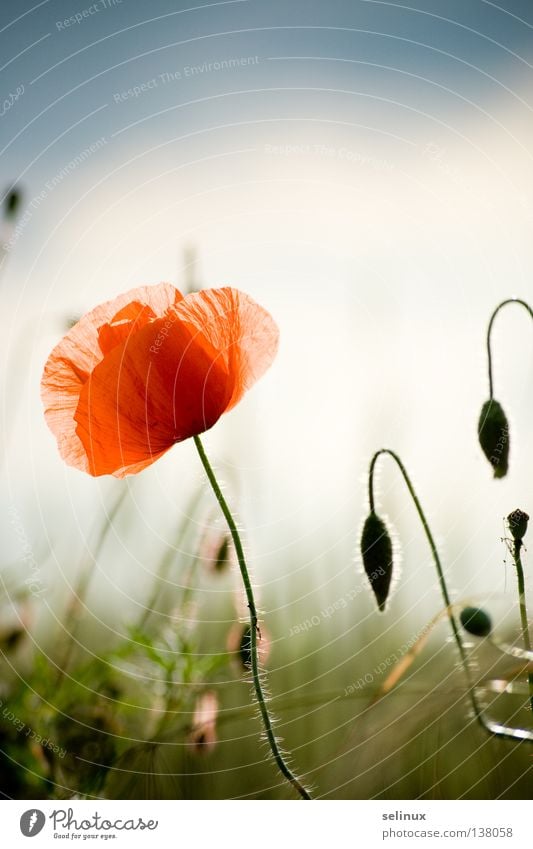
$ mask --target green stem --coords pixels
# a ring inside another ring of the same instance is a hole
[[[374,484],[374,476],[377,460],[383,453],[391,456],[398,466],[412,498],[429,544],[437,572],[440,588],[455,642],[459,651],[465,676],[467,680],[469,696],[477,720],[489,733],[496,733],[500,736],[507,736],[505,731],[496,731],[488,726],[483,717],[473,689],[473,684],[468,665],[467,654],[453,610],[442,566],[435,542],[428,523],[415,490],[407,472],[398,455],[389,449],[381,449],[374,454],[370,464],[368,486],[370,509],[375,513]]]
[[[276,764],[284,777],[296,790],[303,799],[312,799],[311,795],[289,768],[280,750],[273,730],[272,723],[267,707],[261,681],[257,646],[258,626],[258,617],[251,583],[247,567],[243,548],[237,527],[208,459],[199,436],[195,436],[194,441],[203,466],[216,498],[227,523],[235,548],[248,604],[250,621],[252,674],[255,693],[269,746]]]
[[[416,508],[419,517],[428,541],[437,571],[439,583],[445,606],[447,610],[454,637],[464,665],[466,665],[466,651],[462,642],[458,626],[451,607],[451,601],[447,587],[442,566],[436,545],[428,523],[415,490],[404,466],[398,455],[388,449],[382,449],[373,456],[370,466],[369,475],[369,494],[370,510],[374,512],[374,502],[373,479],[376,462],[381,454],[387,454],[393,458],[400,470]]]
[[[517,575],[519,603],[523,643],[526,651],[531,652],[531,642],[529,630],[527,607],[526,602],[524,573],[521,560],[521,553],[522,541],[518,539],[514,541],[513,552],[513,557],[515,564]],[[528,682],[530,698],[530,704],[533,712],[533,672],[528,672]]]
[[[528,303],[523,300],[516,298],[511,298],[505,300],[498,305],[492,314],[489,323],[487,331],[487,338],[486,342],[487,346],[488,362],[489,392],[489,397],[491,401],[493,398],[493,383],[491,341],[491,335],[493,326],[496,316],[501,309],[508,304],[512,303],[516,303],[524,307],[533,319],[533,310]]]

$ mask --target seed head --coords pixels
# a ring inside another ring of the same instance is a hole
[[[523,539],[526,533],[529,519],[529,515],[519,509],[516,509],[508,515],[507,520],[510,532],[515,541],[522,542]]]
[[[393,552],[391,539],[385,524],[381,518],[373,511],[371,511],[364,524],[361,540],[361,551],[364,568],[377,602],[380,611],[384,611],[390,588],[393,568]]]

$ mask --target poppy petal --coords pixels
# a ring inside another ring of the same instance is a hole
[[[47,423],[57,439],[60,454],[67,463],[85,471],[89,470],[86,452],[76,433],[76,424],[74,417],[81,391],[91,372],[104,356],[100,343],[100,331],[103,326],[123,318],[133,320],[139,317],[138,311],[133,315],[131,311],[131,304],[145,305],[157,316],[162,316],[168,308],[183,299],[183,295],[170,284],[163,283],[158,285],[140,287],[129,291],[112,300],[100,305],[82,317],[61,340],[51,353],[45,366],[41,387],[41,392]],[[113,343],[107,338],[107,348]]]
[[[53,351],[47,362],[42,382],[42,392],[47,420],[58,441],[61,454],[67,462],[93,475],[113,474],[118,477],[139,471],[149,465],[175,443],[208,430],[223,413],[232,408],[271,364],[278,346],[278,330],[270,315],[249,297],[235,289],[204,290],[185,297],[167,283],[133,290],[97,308],[78,322]]]
[[[127,338],[134,332],[136,332],[151,321],[158,317],[149,306],[135,301],[120,311],[108,322],[102,325],[98,330],[98,343],[101,351],[104,356]]]
[[[197,336],[204,339],[218,351],[219,360],[223,362],[232,382],[232,391],[225,411],[232,409],[240,400],[244,394],[268,370],[278,350],[279,334],[277,326],[269,313],[246,294],[234,288],[225,287],[218,289],[208,289],[189,295],[169,311],[174,313],[193,327]]]
[[[174,444],[209,429],[226,409],[233,390],[233,383],[225,364],[211,344],[187,322],[180,321],[171,309],[165,317],[152,322],[117,346],[96,366],[82,389],[75,415],[77,435],[87,455],[88,471],[93,475],[113,474],[118,477],[139,471],[152,463]]]

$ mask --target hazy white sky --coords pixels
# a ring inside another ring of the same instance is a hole
[[[73,534],[79,546],[112,482],[94,481],[63,467],[41,415],[38,386],[44,360],[61,332],[62,321],[130,287],[164,279],[181,283],[184,245],[197,246],[201,281],[207,286],[236,285],[270,309],[281,328],[281,350],[273,368],[236,411],[223,419],[206,441],[231,480],[240,480],[241,512],[261,580],[279,595],[286,573],[300,567],[306,581],[325,582],[352,569],[351,554],[366,505],[364,474],[372,451],[384,445],[397,449],[413,473],[445,551],[456,590],[502,589],[501,517],[518,506],[531,512],[533,336],[528,315],[513,307],[499,317],[495,333],[496,393],[512,420],[511,475],[495,483],[476,443],[476,422],[487,393],[484,334],[491,310],[505,296],[533,297],[531,103],[532,17],[528,4],[444,3],[421,4],[419,13],[391,3],[232,3],[143,23],[145,4],[124,3],[62,30],[58,5],[46,6],[0,32],[13,56],[42,37],[42,41],[6,67],[6,89],[25,91],[1,119],[4,180],[23,175],[26,220],[2,269],[2,332],[5,342],[4,425],[11,430],[4,457],[4,502],[16,504],[33,539],[53,538],[58,561],[67,572]],[[117,541],[134,563],[171,538],[174,521],[199,473],[191,445],[182,445],[143,475],[139,528]],[[387,464],[379,501],[401,531],[413,589],[433,585],[420,532],[395,471]],[[185,68],[249,57],[254,62],[189,74]],[[167,2],[149,6],[154,18],[169,13]],[[75,157],[101,139],[95,150],[78,162]]]

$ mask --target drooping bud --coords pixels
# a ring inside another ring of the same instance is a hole
[[[384,522],[375,512],[371,511],[364,524],[361,540],[361,551],[364,568],[377,602],[380,611],[384,611],[390,588],[393,568],[393,551],[391,538]]]
[[[19,627],[15,627],[1,634],[0,637],[0,650],[4,651],[8,653],[16,650],[26,635],[26,629]]]
[[[235,560],[234,549],[231,538],[226,531],[222,531],[208,527],[201,541],[198,554],[199,558],[206,566],[209,572],[219,574],[226,572],[233,564]]]
[[[478,637],[486,637],[492,632],[492,623],[488,614],[480,608],[472,607],[465,607],[460,614],[460,621],[466,631],[471,634]]]
[[[527,531],[529,515],[519,509],[516,509],[508,515],[507,520],[510,532],[514,540],[521,543]]]
[[[478,424],[478,436],[482,450],[494,469],[494,478],[501,478],[505,476],[508,470],[509,452],[509,426],[507,418],[499,402],[491,399],[483,405]]]
[[[215,572],[219,572],[224,571],[230,562],[229,554],[230,542],[229,538],[225,536],[217,548],[213,562],[213,568]]]
[[[21,200],[21,192],[16,188],[12,188],[7,194],[4,201],[5,214],[7,219],[12,219],[16,216]]]

